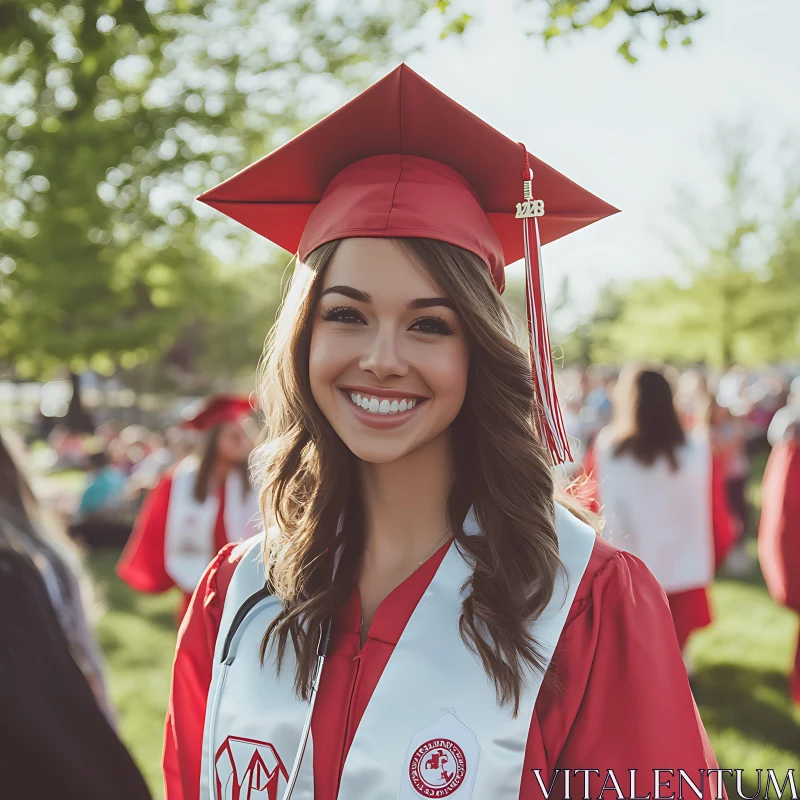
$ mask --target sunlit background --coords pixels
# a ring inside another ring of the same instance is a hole
[[[697,636],[698,701],[720,762],[727,767],[787,769],[800,763],[800,720],[784,689],[797,620],[770,601],[753,559],[769,416],[786,401],[790,383],[800,372],[800,59],[797,54],[800,2],[715,0],[646,3],[621,0],[318,0],[167,0],[41,3],[21,0],[0,4],[0,424],[15,428],[27,439],[38,491],[67,523],[84,484],[82,442],[110,419],[129,432],[122,444],[147,452],[150,431],[163,431],[204,394],[222,390],[252,391],[255,365],[278,305],[290,256],[192,200],[332,110],[402,61],[472,111],[623,212],[544,248],[550,319],[563,396],[584,423],[599,411],[581,393],[581,376],[595,389],[631,359],[644,358],[704,374],[723,405],[750,422],[747,544],[751,568],[722,574],[714,588],[716,622]],[[123,736],[158,795],[161,733],[174,640],[173,597],[137,597],[112,576],[118,550],[93,553],[90,562],[106,594],[99,629]],[[521,268],[509,266],[508,302],[524,315]]]

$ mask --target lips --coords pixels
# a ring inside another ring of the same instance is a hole
[[[403,424],[416,414],[418,410],[428,399],[417,395],[409,395],[409,393],[388,390],[379,390],[380,394],[374,390],[360,392],[350,387],[339,389],[342,397],[360,422],[370,427],[382,429],[391,428]]]
[[[392,399],[421,400],[428,399],[423,395],[417,394],[397,389],[389,389],[359,385],[346,385],[338,387],[345,392],[351,392],[369,397],[376,397],[380,400],[385,398]]]

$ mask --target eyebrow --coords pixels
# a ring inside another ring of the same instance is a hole
[[[365,304],[371,304],[373,298],[369,294],[353,287],[346,285],[335,285],[323,291],[321,296],[336,293]],[[407,302],[406,307],[410,309],[421,309],[433,307],[445,307],[455,310],[453,302],[448,297],[427,297],[425,298],[418,298]]]

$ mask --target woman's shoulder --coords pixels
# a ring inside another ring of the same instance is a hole
[[[666,597],[659,583],[641,560],[596,535],[589,559],[578,586],[567,620],[566,625],[587,614],[609,613],[623,606],[630,607],[634,619],[645,614],[654,604],[658,607],[667,605]]]
[[[222,608],[228,594],[234,575],[240,567],[245,568],[251,565],[259,569],[262,562],[260,554],[263,546],[264,534],[262,533],[242,542],[226,544],[208,566],[199,584],[197,591],[204,595],[204,605],[207,609],[211,606]],[[255,579],[263,586],[263,574],[256,574]]]

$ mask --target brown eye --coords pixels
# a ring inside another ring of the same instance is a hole
[[[365,320],[361,314],[353,308],[345,307],[337,307],[323,313],[323,321],[337,322],[347,324],[365,324]]]
[[[425,317],[414,322],[411,328],[425,334],[449,336],[455,333],[452,327],[444,320],[438,317]]]

